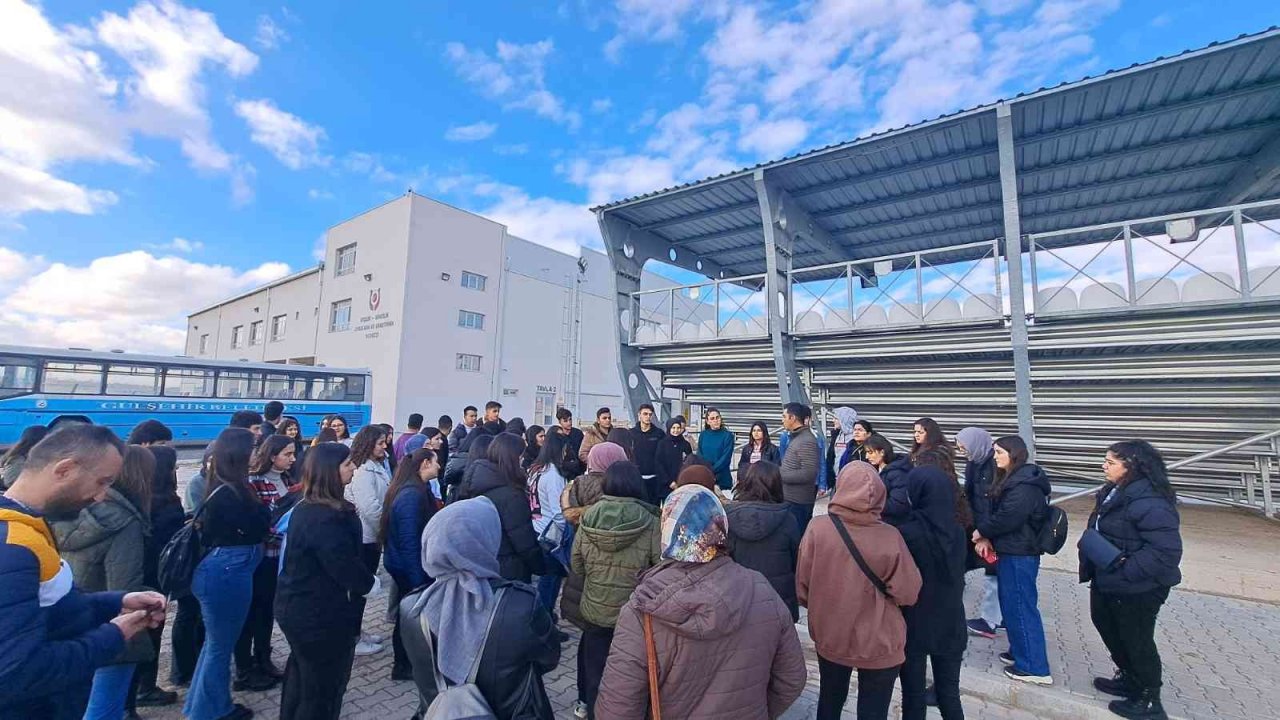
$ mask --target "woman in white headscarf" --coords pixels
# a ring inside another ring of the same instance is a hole
[[[981,518],[985,519],[990,513],[991,500],[988,495],[996,469],[993,450],[993,439],[989,432],[979,427],[965,427],[957,433],[956,440],[958,447],[965,453],[964,485],[975,523]],[[966,621],[970,635],[992,639],[1002,627],[1003,618],[998,597],[998,584],[995,565],[985,568],[983,600],[980,605],[980,616]]]

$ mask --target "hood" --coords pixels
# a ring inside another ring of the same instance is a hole
[[[876,470],[870,464],[860,461],[854,461],[845,465],[839,474],[829,507],[829,512],[844,520],[856,525],[871,525],[879,522],[886,500],[887,492],[884,484]]]
[[[465,472],[464,483],[470,487],[472,496],[479,495],[507,484],[501,476],[496,465],[487,459],[478,459],[469,463]]]
[[[854,424],[857,420],[858,416],[857,412],[853,408],[846,406],[842,406],[835,409],[834,413],[837,419],[839,427],[839,431],[838,440],[846,442],[851,441],[854,428]]]
[[[133,522],[140,522],[145,529],[149,530],[149,524],[141,512],[120,493],[114,489],[109,489],[105,499],[82,510],[76,518],[50,523],[60,551],[78,551],[105,541],[109,539]]]
[[[765,502],[731,502],[726,508],[732,535],[751,542],[757,542],[778,531],[791,513],[785,504]]]
[[[755,599],[756,585],[753,577],[756,573],[747,570],[723,555],[705,563],[687,563],[675,561],[665,561],[645,572],[631,599],[640,612],[652,615],[655,620],[680,635],[701,640],[717,639],[735,633],[745,623]]]
[[[47,523],[43,515],[37,512],[33,511],[1,494],[0,495],[0,521],[26,526],[41,536],[48,537],[52,544],[53,539],[49,532]]]
[[[1005,493],[1010,489],[1019,484],[1030,484],[1041,490],[1044,494],[1049,495],[1051,491],[1051,486],[1048,477],[1038,465],[1028,463],[1019,468],[1005,481],[1001,494]]]
[[[631,546],[659,522],[658,510],[653,506],[638,499],[603,496],[600,501],[591,506],[583,516],[579,532],[594,545],[606,552],[616,552]]]

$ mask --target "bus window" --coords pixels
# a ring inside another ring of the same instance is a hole
[[[346,378],[339,376],[322,377],[313,378],[311,385],[310,396],[312,400],[346,400]]]
[[[34,364],[27,364],[15,358],[0,359],[0,397],[11,397],[28,393],[34,390],[36,373]]]
[[[286,399],[290,398],[290,378],[285,375],[269,374],[265,376],[264,391],[264,397],[267,399]]]
[[[346,386],[345,399],[350,400],[363,401],[365,393],[365,378],[362,376],[346,376]]]
[[[291,381],[291,388],[289,396],[292,399],[306,400],[308,394],[308,385],[309,379],[305,377],[293,377]]]
[[[165,373],[164,395],[170,397],[214,397],[214,370],[180,368],[170,367]]]
[[[218,397],[231,398],[257,399],[262,397],[262,375],[256,373],[226,371],[219,373],[217,383]]]
[[[65,362],[47,362],[44,369],[41,392],[53,394],[70,394],[93,395],[102,394],[103,369],[101,365],[85,363]]]
[[[107,373],[106,394],[113,395],[159,395],[161,386],[161,374],[159,368],[150,366],[126,365],[111,365]]]

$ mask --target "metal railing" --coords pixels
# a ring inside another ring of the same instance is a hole
[[[1266,442],[1271,444],[1268,452],[1255,454],[1255,463],[1261,480],[1262,510],[1265,515],[1270,518],[1274,516],[1275,508],[1271,488],[1271,458],[1280,457],[1280,428],[1249,437],[1249,438],[1177,461],[1167,464],[1167,470],[1171,473],[1185,467]],[[1214,503],[1257,509],[1257,505],[1251,501],[1254,493],[1247,478],[1245,482],[1248,501],[1242,502],[1200,495],[1194,493],[1176,492],[1181,496]],[[1078,498],[1094,494],[1106,484],[1099,485],[1052,499],[1050,504],[1057,505]],[[1060,472],[1059,474],[1097,481],[1094,478],[1071,472]]]
[[[703,340],[762,337],[769,334],[767,299],[765,293],[765,274],[712,280],[702,283],[635,292],[631,294],[631,325],[627,343],[635,345],[652,345]]]

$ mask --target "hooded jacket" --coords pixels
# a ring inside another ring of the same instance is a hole
[[[1080,582],[1092,581],[1094,589],[1101,593],[1123,595],[1140,593],[1175,586],[1182,580],[1179,566],[1182,554],[1182,544],[1179,527],[1180,519],[1174,498],[1158,493],[1147,479],[1139,478],[1122,486],[1106,485],[1097,494],[1095,508],[1089,519],[1087,527],[1094,528],[1121,551],[1123,560],[1108,568],[1097,568],[1081,552],[1080,557]]]
[[[890,524],[894,524],[908,513],[911,505],[908,497],[907,484],[907,478],[913,467],[909,457],[905,455],[901,455],[878,471],[886,491],[885,506],[882,513],[882,519]]]
[[[677,437],[671,436],[669,432],[672,422],[668,421],[668,433],[657,443],[654,455],[655,462],[656,484],[659,496],[651,499],[658,503],[669,494],[672,485],[678,477],[684,461],[688,456],[693,454],[692,448],[687,438],[683,434]]]
[[[710,463],[716,478],[716,485],[723,490],[728,490],[733,486],[732,476],[730,472],[735,440],[734,434],[723,427],[719,430],[704,429],[699,435],[697,454]]]
[[[813,504],[816,500],[818,478],[821,471],[822,461],[817,439],[807,426],[803,426],[788,433],[789,437],[786,449],[782,452],[781,469],[784,498],[787,502],[801,504]]]
[[[804,658],[789,611],[763,576],[738,564],[725,555],[705,563],[666,561],[644,573],[630,600],[621,611],[595,709],[596,717],[618,720],[642,720],[647,715],[649,694],[643,616],[652,616],[663,717],[691,720],[709,719],[762,720],[780,717],[801,693],[808,678]]]
[[[869,464],[853,462],[841,470],[828,512],[843,524],[872,571],[886,584],[890,598],[881,594],[859,568],[830,519],[815,518],[801,541],[796,576],[798,603],[808,608],[808,628],[819,655],[831,661],[859,669],[886,669],[902,664],[905,660],[906,626],[900,607],[916,603],[923,580],[899,531],[880,520],[886,497],[884,484]]]
[[[632,449],[636,464],[643,476],[657,475],[655,456],[657,445],[665,435],[662,429],[655,424],[651,424],[649,431],[644,431],[638,423],[629,430],[632,437]]]
[[[956,519],[956,494],[958,487],[952,478],[937,467],[921,466],[909,472],[907,483],[911,508],[896,524],[923,579],[916,604],[902,609],[907,625],[907,652],[959,656],[967,646],[966,616],[964,602],[964,574],[969,535]]]
[[[1027,463],[1018,469],[1007,479],[998,496],[991,497],[991,510],[987,517],[976,522],[976,528],[984,538],[991,540],[997,555],[1039,556],[1038,531],[1048,512],[1047,502],[1051,488],[1047,475],[1035,464]]]
[[[577,452],[576,456],[583,467],[586,467],[590,450],[596,445],[607,441],[610,430],[602,428],[598,423],[593,423],[583,434],[583,439]]]
[[[793,623],[799,619],[796,591],[796,565],[801,536],[798,523],[794,515],[785,504],[765,502],[732,502],[725,505],[728,519],[730,553],[736,562],[763,575],[788,607]]]
[[[517,488],[501,477],[496,466],[487,459],[478,459],[469,464],[467,476],[460,490],[462,499],[483,496],[488,497],[497,509],[502,523],[503,536],[498,556],[502,578],[528,583],[534,575],[540,575],[544,572],[543,553],[533,529],[529,500],[523,488]]]
[[[621,609],[631,596],[642,572],[661,561],[659,514],[655,507],[637,499],[605,496],[587,510],[575,538],[571,559],[571,571],[583,577],[583,592],[579,611],[583,620],[598,627],[615,627]]]
[[[118,656],[124,647],[123,635],[109,620],[120,614],[124,592],[83,593],[74,585],[73,572],[59,557],[51,531],[40,513],[0,495],[0,720],[25,720],[31,718],[77,718],[82,717],[95,670]]]

